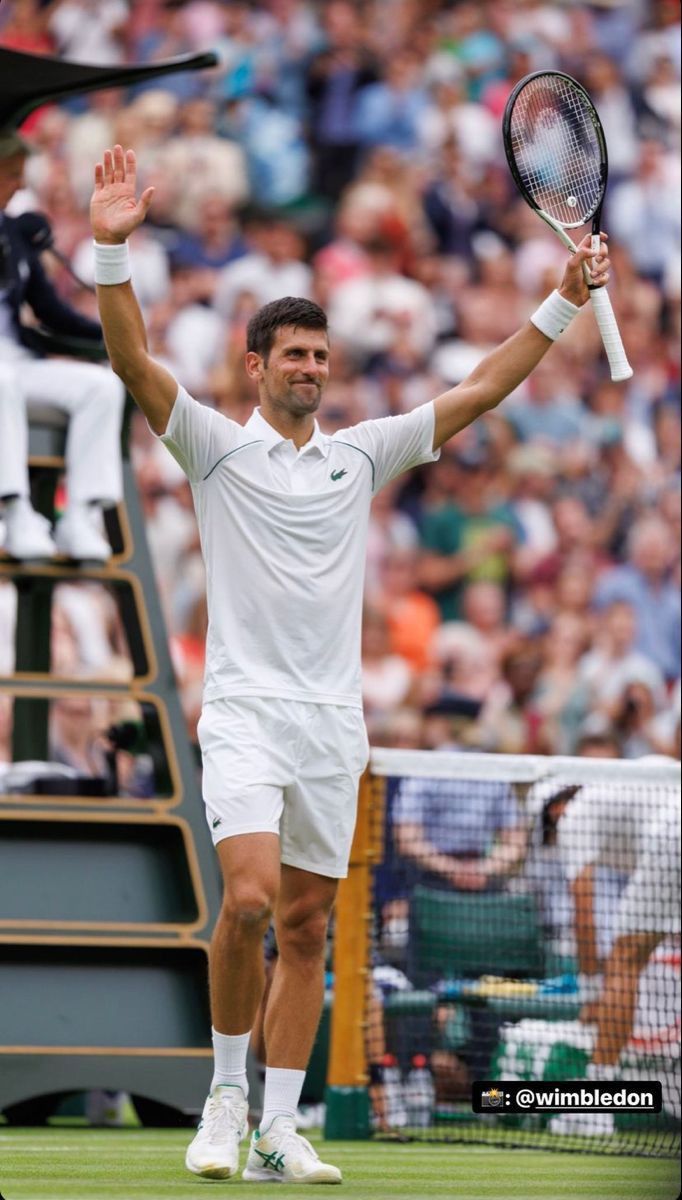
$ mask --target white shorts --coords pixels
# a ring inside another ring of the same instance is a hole
[[[203,762],[203,792],[208,823],[214,843],[239,834],[270,832],[279,835],[282,863],[334,878],[345,878],[356,819],[358,783],[369,758],[369,746],[362,711],[356,708],[259,697],[222,698],[205,704],[197,727]]]
[[[680,933],[680,846],[677,831],[668,829],[662,826],[650,833],[643,851],[638,858],[635,868],[620,898],[616,921],[616,935],[641,932],[645,933],[676,934]]]

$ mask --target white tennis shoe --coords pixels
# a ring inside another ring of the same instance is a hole
[[[57,522],[55,529],[55,541],[58,552],[77,561],[87,561],[106,562],[112,557],[112,548],[103,530],[103,517],[99,508],[92,506],[88,508],[70,508]]]
[[[193,1173],[208,1179],[228,1179],[236,1174],[239,1166],[239,1145],[248,1132],[248,1103],[240,1087],[232,1085],[219,1085],[207,1098],[197,1132],[186,1153],[185,1166]]]
[[[19,560],[51,558],[57,553],[57,547],[50,533],[50,523],[40,514],[33,509],[27,498],[16,498],[13,503],[6,505],[4,516],[5,533],[3,547],[6,553]]]
[[[247,1163],[243,1175],[244,1181],[313,1184],[338,1184],[342,1182],[342,1172],[335,1166],[322,1162],[311,1144],[303,1137],[297,1133],[294,1118],[282,1116],[275,1118],[265,1133],[253,1132]]]

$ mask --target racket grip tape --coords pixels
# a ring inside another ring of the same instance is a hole
[[[632,377],[633,371],[627,359],[618,327],[609,296],[605,287],[592,289],[590,293],[591,302],[609,363],[612,381],[623,381]]]

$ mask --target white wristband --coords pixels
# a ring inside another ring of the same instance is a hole
[[[553,341],[557,339],[579,311],[579,307],[562,297],[556,289],[550,295],[531,316],[530,320],[542,333]]]
[[[95,265],[95,283],[101,285],[115,285],[129,281],[131,277],[130,261],[127,242],[112,244],[103,244],[94,242]]]

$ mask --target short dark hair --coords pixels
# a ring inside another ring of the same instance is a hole
[[[287,326],[318,330],[328,333],[328,321],[324,310],[317,304],[304,298],[296,297],[284,297],[262,306],[250,319],[247,328],[247,351],[257,353],[266,361],[274,342],[276,334],[279,329]]]

